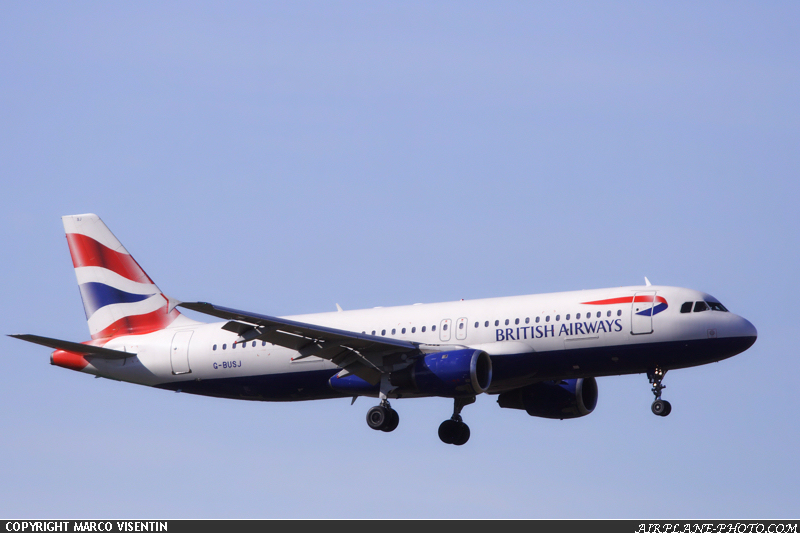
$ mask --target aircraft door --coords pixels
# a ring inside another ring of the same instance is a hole
[[[451,336],[451,332],[452,320],[450,319],[445,319],[441,321],[440,328],[440,341],[445,342],[450,341]]]
[[[467,318],[459,318],[456,324],[456,340],[465,340],[467,336]]]
[[[171,346],[170,354],[172,369],[172,374],[177,375],[191,373],[188,356],[190,339],[193,333],[192,331],[179,331],[174,335]]]
[[[631,334],[636,335],[649,334],[653,332],[652,321],[652,317],[656,291],[635,292],[631,310]]]

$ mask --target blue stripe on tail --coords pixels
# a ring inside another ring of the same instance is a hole
[[[99,282],[90,282],[79,285],[87,319],[91,317],[97,310],[110,304],[127,303],[135,303],[149,298],[159,292],[154,292],[151,294],[136,294],[128,293]]]

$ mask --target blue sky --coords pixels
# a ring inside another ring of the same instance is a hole
[[[292,403],[248,403],[178,394],[99,379],[49,366],[47,349],[1,337],[4,382],[0,388],[0,517],[422,518],[788,518],[797,515],[797,482],[796,346],[800,148],[799,6],[792,2],[555,4],[444,2],[288,3],[5,3],[0,6],[0,142],[4,303],[0,317],[3,333],[34,333],[77,341],[89,337],[59,217],[71,213],[97,212],[165,293],[183,300],[203,300],[277,316],[370,307],[641,284],[643,280],[707,291],[757,326],[760,338],[749,351],[721,363],[670,372],[664,382],[674,412],[663,420],[650,414],[651,393],[644,375],[600,378],[598,409],[580,420],[552,421],[497,407],[494,397],[482,396],[462,413],[473,431],[469,444],[460,448],[440,444],[435,429],[452,412],[451,400],[437,399],[395,401],[402,422],[393,434],[377,434],[363,420],[372,399]]]

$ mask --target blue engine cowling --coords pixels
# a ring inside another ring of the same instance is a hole
[[[447,397],[472,396],[485,392],[491,383],[492,371],[491,359],[486,352],[470,349],[464,349],[445,352],[431,353],[418,357],[416,361],[404,369],[393,372],[390,376],[390,381],[400,394],[404,392]],[[329,384],[334,390],[348,394],[363,395],[378,394],[379,384],[371,384],[355,375],[349,375],[340,379],[336,376],[330,377]]]
[[[500,394],[498,400],[500,407],[506,408],[523,409],[531,416],[555,419],[562,419],[575,418],[587,415],[593,411],[597,404],[598,390],[595,378],[584,378],[554,381],[546,381],[530,385]]]
[[[491,359],[487,353],[480,350],[468,349],[462,349],[445,352],[430,353],[420,357],[409,367],[391,374],[390,381],[401,390],[406,390],[412,392],[447,397],[473,396],[485,392],[491,384],[492,372],[492,366]]]

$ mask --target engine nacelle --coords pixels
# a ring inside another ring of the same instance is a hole
[[[558,381],[545,381],[503,393],[499,395],[498,404],[503,408],[523,409],[531,416],[558,419],[576,418],[587,415],[593,411],[597,404],[598,390],[595,378],[591,377]]]
[[[491,384],[492,372],[492,366],[491,359],[487,353],[480,350],[468,349],[463,349],[444,352],[429,353],[418,358],[415,363],[404,369],[391,374],[390,379],[391,383],[399,388],[419,393],[448,397],[473,396],[485,392]]]

